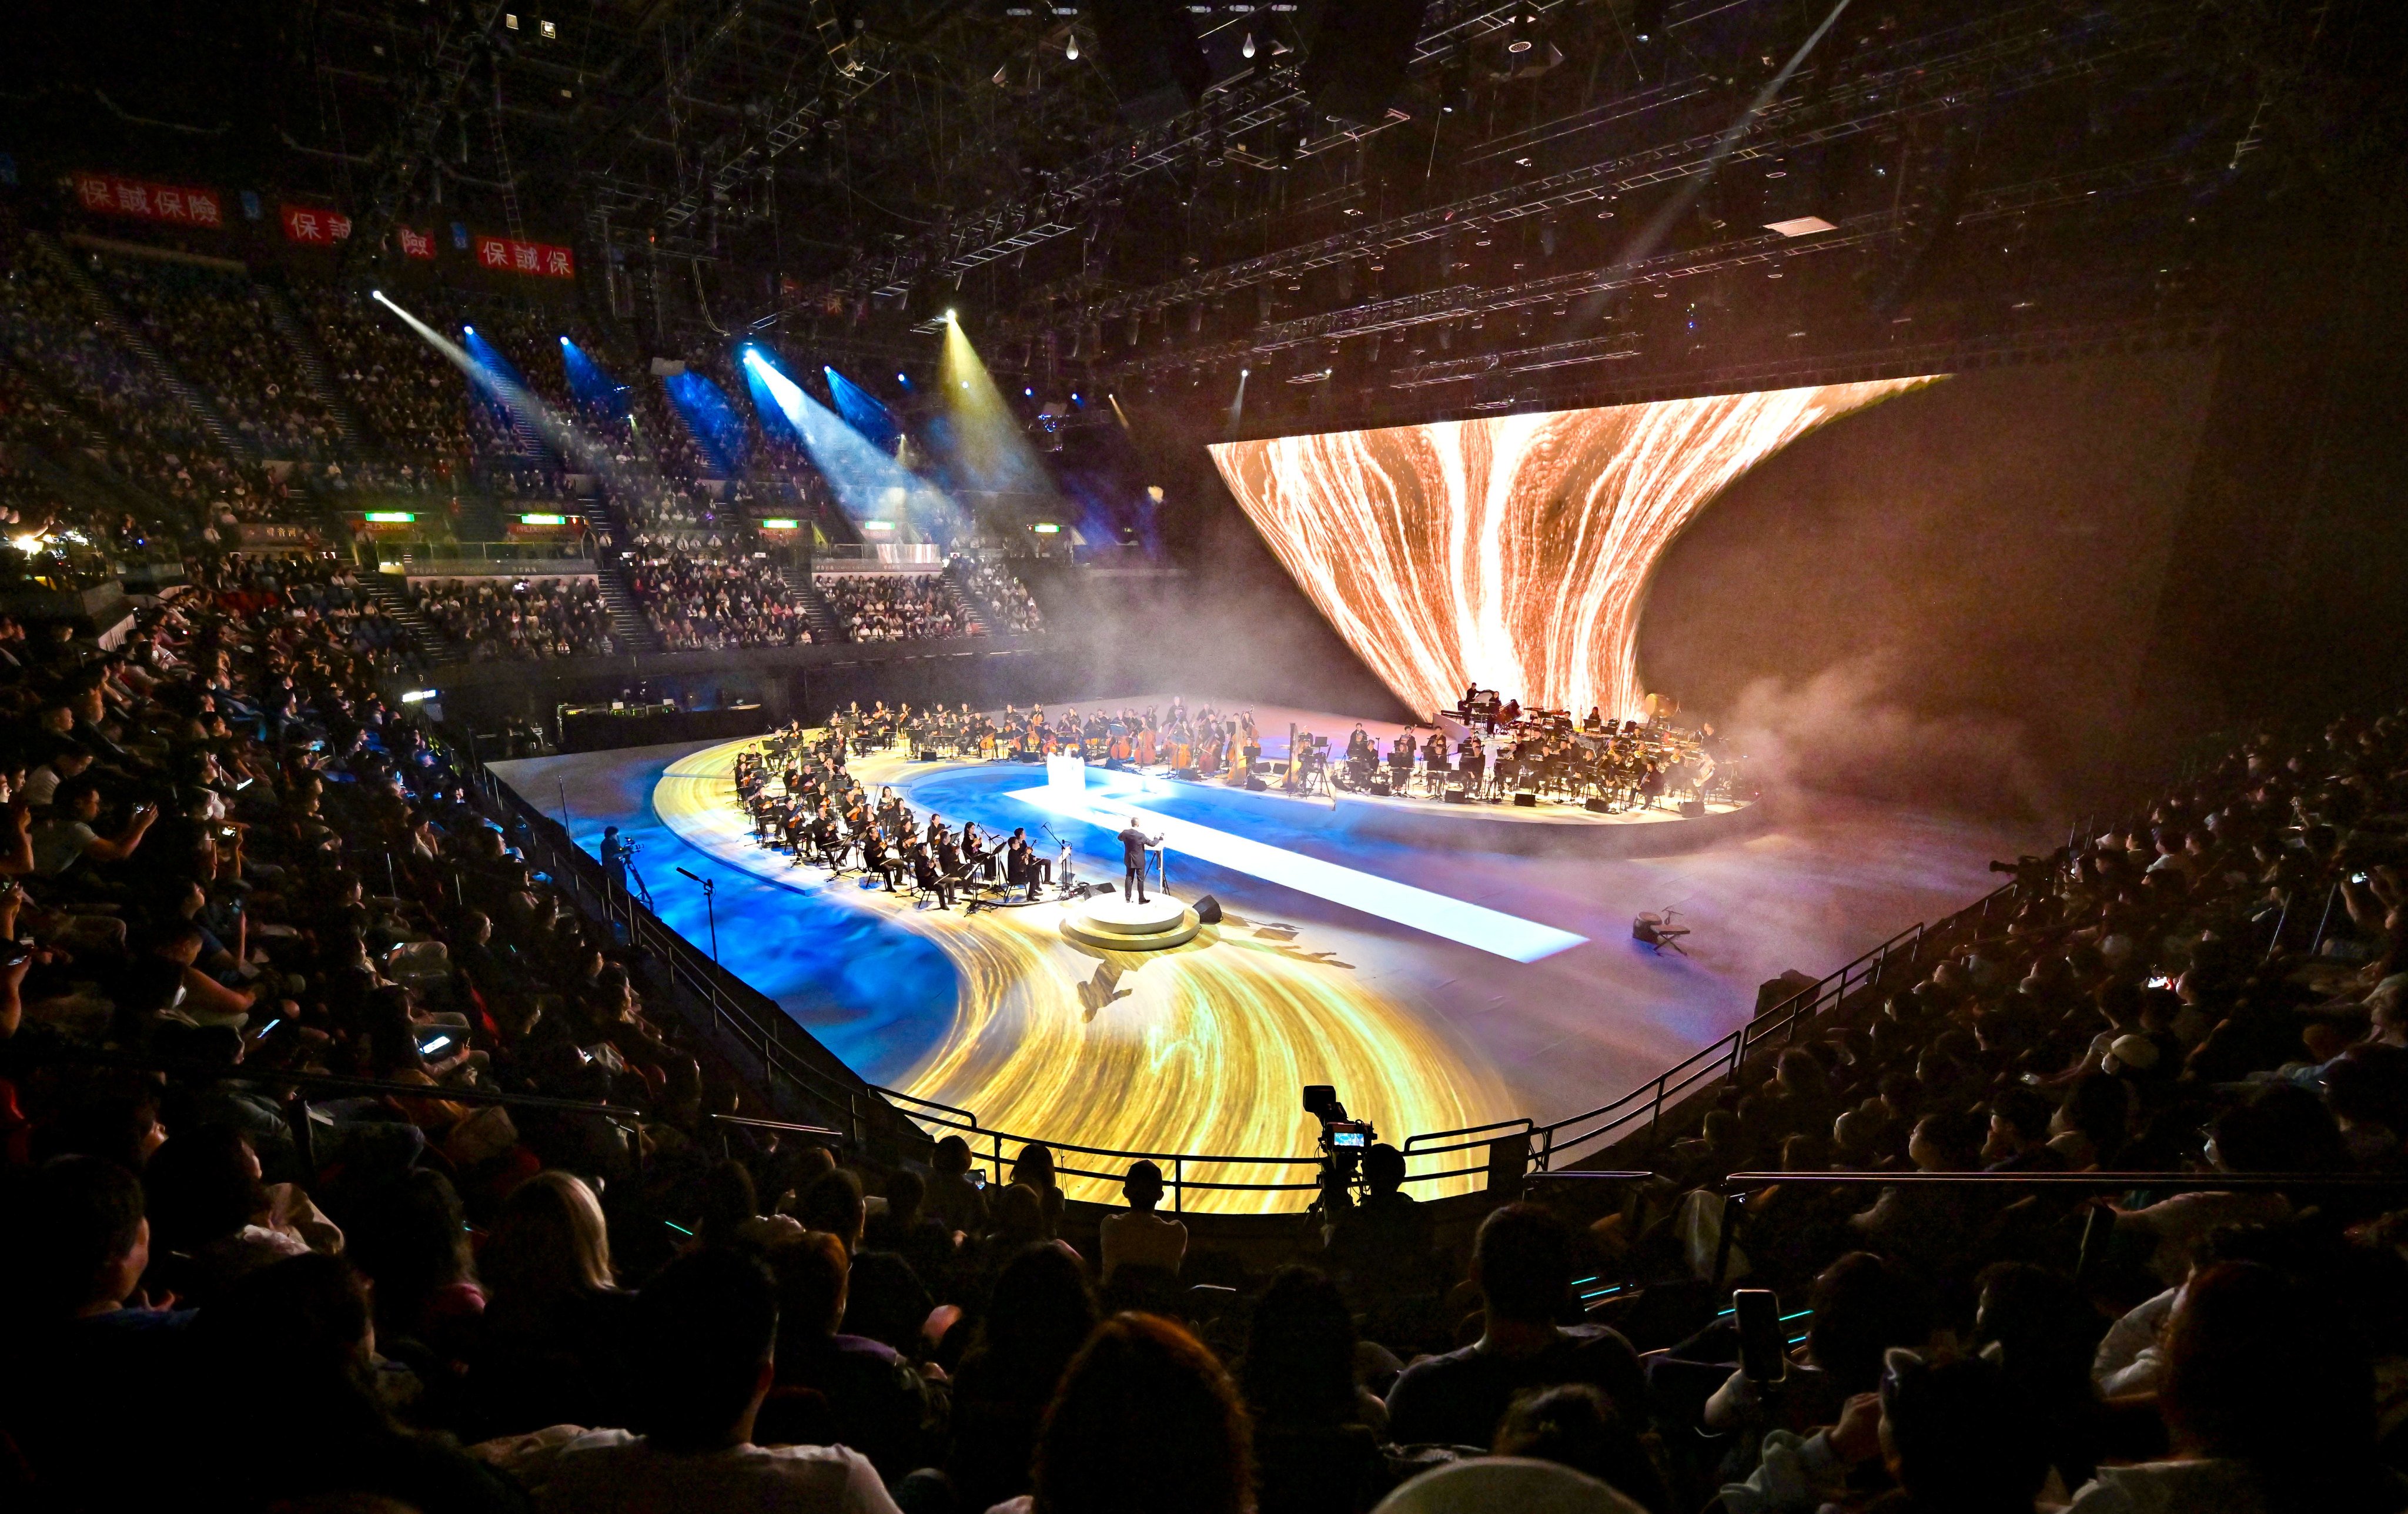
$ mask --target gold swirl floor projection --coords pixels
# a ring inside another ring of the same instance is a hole
[[[1665,550],[1690,521],[1740,475],[1818,425],[1932,380],[1909,378],[1218,444],[1209,449],[1226,482],[1271,549],[1333,627],[1410,708],[1425,714],[1453,706],[1469,683],[1549,709],[1603,709],[1625,719],[1642,713],[1634,646],[1648,582]]]
[[[954,965],[959,988],[951,1029],[897,1085],[901,1092],[975,1111],[983,1127],[1087,1146],[1161,1152],[1312,1156],[1318,1127],[1298,1106],[1303,1084],[1336,1083],[1355,1117],[1375,1119],[1384,1138],[1461,1128],[1518,1112],[1498,1075],[1394,999],[1354,980],[1337,956],[1348,941],[1301,942],[1233,913],[1181,948],[1143,954],[1105,953],[1063,935],[1060,905],[1044,904],[968,915],[917,907],[882,889],[843,888],[836,897],[931,940]],[[824,875],[756,845],[734,795],[734,742],[686,756],[667,767],[652,793],[658,818],[688,844],[765,879],[799,885]],[[1259,1162],[1190,1163],[1185,1176],[1207,1182],[1310,1182],[1312,1168]],[[1185,1207],[1222,1212],[1298,1211],[1309,1194],[1190,1190]],[[854,776],[871,788],[929,767],[872,756],[851,763]],[[1088,1178],[1065,1181],[1071,1197],[1116,1199],[1117,1187]],[[1412,1163],[1415,1174],[1477,1163],[1478,1151]],[[1413,1186],[1424,1198],[1470,1190],[1478,1177]]]

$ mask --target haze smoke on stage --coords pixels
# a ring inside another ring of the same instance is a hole
[[[799,436],[815,467],[826,480],[846,515],[855,521],[907,519],[941,541],[950,541],[959,531],[959,510],[943,492],[908,471],[778,370],[757,348],[747,348],[741,360],[750,377],[759,382]]]
[[[887,408],[865,389],[852,382],[831,366],[823,367],[835,410],[848,425],[881,451],[893,456],[901,439],[901,429]]]
[[[393,312],[465,375],[483,401],[497,405],[525,421],[556,452],[589,471],[609,475],[617,472],[610,452],[526,388],[505,355],[468,328],[463,333],[479,351],[479,356],[445,337],[377,290],[371,296]]]
[[[593,413],[624,420],[631,411],[628,390],[597,364],[571,339],[564,335],[560,339],[563,363],[569,390],[579,403]]]
[[[1745,754],[1747,772],[1774,798],[1799,791],[1850,794],[1889,802],[1943,805],[1955,810],[2019,818],[2057,816],[2064,801],[2031,753],[2025,727],[2010,718],[1978,709],[1940,715],[1914,709],[1889,658],[1876,653],[1834,664],[1799,684],[1769,677],[1746,685],[1720,726],[1728,748]]]
[[[957,321],[950,318],[945,323],[940,373],[947,422],[941,442],[955,486],[971,491],[1051,497],[1054,487],[1011,406],[996,387]]]
[[[664,387],[699,445],[725,477],[735,477],[742,472],[749,445],[742,419],[724,393],[715,382],[690,368],[663,378]]]

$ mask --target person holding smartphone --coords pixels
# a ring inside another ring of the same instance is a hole
[[[54,801],[54,815],[33,829],[34,872],[42,876],[54,878],[86,858],[108,862],[121,861],[133,856],[157,817],[156,806],[146,800],[133,805],[126,826],[114,837],[102,837],[93,827],[101,811],[100,788],[87,775],[60,783]]]

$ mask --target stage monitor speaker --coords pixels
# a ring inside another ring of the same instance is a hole
[[[1245,780],[1245,788],[1251,792],[1266,792],[1268,787],[1268,782],[1249,772]]]
[[[1681,802],[1679,806],[1679,814],[1685,818],[1702,818],[1706,813],[1706,806],[1703,800],[1694,800]]]
[[[1426,6],[1423,0],[1351,0],[1325,6],[1299,79],[1316,116],[1340,118],[1366,125],[1382,120],[1404,84]]]
[[[939,760],[939,755],[934,748],[920,748],[917,754],[917,760],[924,762],[933,762]]]
[[[1612,807],[1609,800],[1600,797],[1589,797],[1584,801],[1584,808],[1589,813],[1600,815],[1611,814]]]
[[[1211,80],[1211,65],[1198,45],[1183,0],[1099,0],[1088,9],[1095,25],[1098,55],[1125,120],[1138,127],[1160,124],[1196,107]],[[1412,44],[1413,27],[1408,27],[1407,46]]]
[[[1467,791],[1459,787],[1449,787],[1443,790],[1443,802],[1454,804],[1469,803],[1471,798]]]
[[[1538,796],[1535,791],[1520,790],[1513,793],[1512,801],[1515,807],[1537,807]]]
[[[1201,898],[1192,906],[1200,923],[1206,925],[1215,925],[1223,920],[1223,912],[1214,896],[1207,895]]]

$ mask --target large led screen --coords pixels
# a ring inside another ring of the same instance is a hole
[[[1452,706],[1473,683],[1539,707],[1636,717],[1642,705],[1634,649],[1650,575],[1669,544],[1723,489],[1756,464],[1820,425],[1931,380],[1918,377],[1217,444],[1210,450],[1226,483],[1283,565],[1345,641],[1408,706],[1424,714]]]

